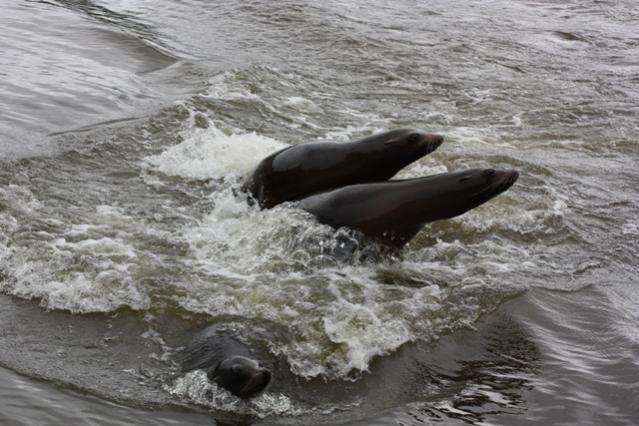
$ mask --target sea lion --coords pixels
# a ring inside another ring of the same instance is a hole
[[[316,216],[319,221],[337,228],[345,226],[359,231],[371,238],[390,246],[401,247],[416,235],[425,223],[458,216],[480,205],[510,188],[518,178],[518,171],[498,171],[491,169],[474,169],[413,179],[353,185],[304,198],[300,202],[301,207]]]
[[[272,373],[259,362],[255,360],[249,348],[232,335],[231,331],[223,325],[212,325],[197,334],[181,353],[181,368],[183,372],[200,369],[205,371],[209,379],[240,398],[249,398],[255,396],[261,392],[271,383]]]
[[[244,189],[252,195],[262,208],[270,208],[282,202],[297,200],[316,193],[354,184],[388,180],[404,167],[438,148],[444,140],[440,135],[423,133],[412,129],[396,129],[352,142],[345,143],[325,142],[309,142],[285,148],[268,156],[262,160],[244,185]]]

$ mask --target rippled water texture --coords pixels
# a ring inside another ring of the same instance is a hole
[[[639,319],[638,260],[639,14],[634,1],[470,1],[452,2],[170,1],[21,1],[5,2],[0,19],[0,361],[0,422],[15,424],[79,424],[89,419],[97,424],[349,424],[353,425],[492,424],[633,425],[639,423]],[[403,125],[441,134],[447,139],[438,150],[400,173],[403,178],[476,167],[515,168],[521,177],[511,190],[459,218],[430,224],[400,253],[386,253],[347,232],[322,226],[291,203],[264,212],[248,205],[238,188],[259,159],[280,148],[310,140],[346,141]],[[259,399],[240,401],[195,373],[178,373],[174,353],[201,327],[219,320],[229,324],[276,373],[276,381]],[[344,243],[350,255],[334,256]]]

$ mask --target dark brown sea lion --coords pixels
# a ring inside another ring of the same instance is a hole
[[[300,203],[302,208],[315,215],[319,221],[337,228],[348,227],[359,231],[375,240],[391,246],[401,247],[416,235],[425,223],[458,216],[480,205],[510,188],[518,178],[518,171],[498,171],[491,169],[474,169],[413,179],[353,185],[304,198]]]
[[[282,202],[297,200],[313,194],[355,184],[388,180],[404,167],[437,149],[443,141],[443,136],[424,133],[410,129],[397,129],[348,143],[323,142],[312,142],[291,146],[274,153],[262,160],[247,181],[244,187],[259,204],[262,208],[270,208]]]
[[[183,372],[200,369],[205,371],[209,379],[238,397],[247,398],[255,396],[264,390],[270,384],[272,377],[271,372],[255,359],[249,348],[235,337],[224,325],[212,325],[199,333],[193,338],[180,355],[181,367]]]

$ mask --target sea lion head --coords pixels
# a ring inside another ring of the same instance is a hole
[[[405,128],[390,131],[375,137],[380,152],[383,153],[384,162],[391,164],[395,172],[424,156],[434,151],[443,143],[444,139],[441,135],[423,132],[413,129]]]
[[[476,169],[475,170],[463,171],[459,173],[458,179],[459,185],[465,189],[465,191],[474,193],[483,201],[484,198],[489,199],[507,190],[515,183],[519,176],[518,172],[514,170],[477,169]]]
[[[215,369],[209,374],[209,378],[233,394],[241,398],[249,398],[255,396],[266,388],[271,381],[272,376],[270,371],[264,367],[258,362],[252,359],[241,356],[232,356],[221,361]]]
[[[484,203],[489,200],[507,190],[516,182],[519,176],[518,172],[514,170],[473,169],[447,174],[442,174],[441,182],[436,182],[437,189],[442,194],[438,203],[445,206],[449,211],[449,217],[457,214],[461,214]]]

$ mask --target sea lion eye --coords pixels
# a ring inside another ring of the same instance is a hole
[[[417,133],[413,133],[408,136],[408,142],[411,143],[417,143],[420,139],[420,135]]]
[[[470,177],[469,176],[465,176],[461,178],[460,177],[460,182],[464,182],[470,180]]]

